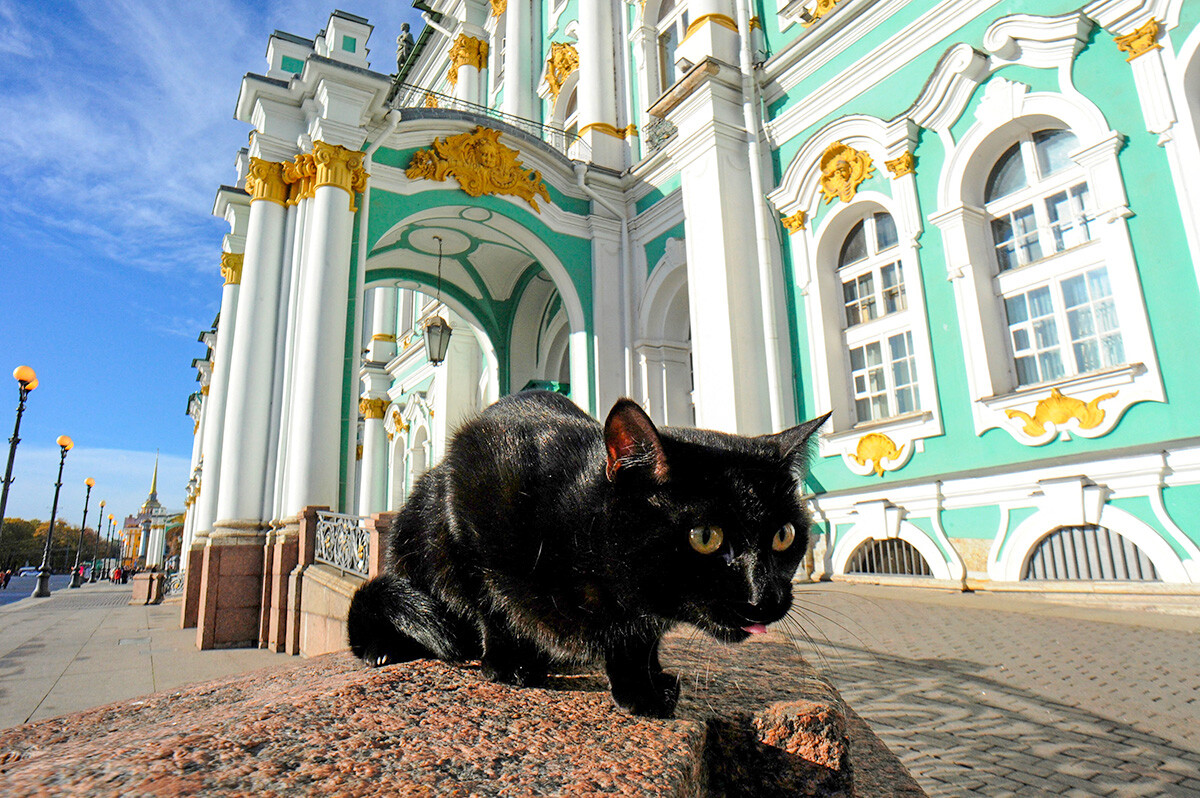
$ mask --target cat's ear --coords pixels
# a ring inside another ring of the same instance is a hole
[[[642,472],[660,484],[665,483],[668,475],[668,468],[661,440],[655,426],[647,414],[632,399],[622,398],[615,403],[608,416],[605,425],[605,441],[607,453],[606,475],[610,481],[616,481],[618,473]]]
[[[764,436],[761,438],[774,441],[779,448],[780,452],[790,471],[799,479],[806,468],[811,448],[810,443],[813,436],[820,427],[828,420],[832,413],[830,412],[778,433]]]

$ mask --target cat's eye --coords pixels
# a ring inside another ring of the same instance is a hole
[[[711,554],[720,549],[723,541],[723,533],[719,526],[699,526],[690,530],[689,541],[693,549],[702,554]]]
[[[790,523],[785,523],[772,538],[772,546],[773,550],[782,552],[789,548],[795,540],[796,535],[794,526]]]

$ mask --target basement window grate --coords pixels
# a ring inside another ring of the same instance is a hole
[[[905,540],[898,539],[869,540],[862,544],[849,559],[846,569],[847,574],[860,574],[932,577],[932,573],[927,562],[916,548]]]
[[[1032,551],[1027,561],[1021,579],[1030,581],[1051,580],[1147,581],[1162,581],[1153,564],[1143,551],[1127,538],[1105,527],[1097,525],[1061,526],[1048,534]]]

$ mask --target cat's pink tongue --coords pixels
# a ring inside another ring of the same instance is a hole
[[[743,631],[753,635],[756,634],[765,634],[767,630],[766,626],[760,623],[758,624],[754,624],[742,627]]]

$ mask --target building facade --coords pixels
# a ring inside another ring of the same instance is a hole
[[[818,527],[812,574],[945,584],[1168,591],[1200,580],[1200,401],[1187,343],[1200,302],[1200,195],[1186,175],[1200,173],[1200,6],[1176,0],[989,2],[983,0],[438,0],[419,4],[428,24],[391,75],[370,67],[368,21],[337,11],[314,40],[276,31],[268,40],[266,73],[244,77],[235,116],[250,127],[249,147],[237,155],[238,182],[219,191],[214,211],[231,225],[221,253],[222,303],[189,407],[197,428],[185,539],[189,592],[184,624],[200,624],[202,646],[253,640],[253,606],[305,506],[365,515],[399,507],[415,477],[442,455],[449,430],[499,396],[531,386],[553,387],[600,416],[622,394],[636,397],[657,421],[760,435],[829,411],[807,484]],[[445,316],[454,332],[442,366],[430,365],[426,320]]]

